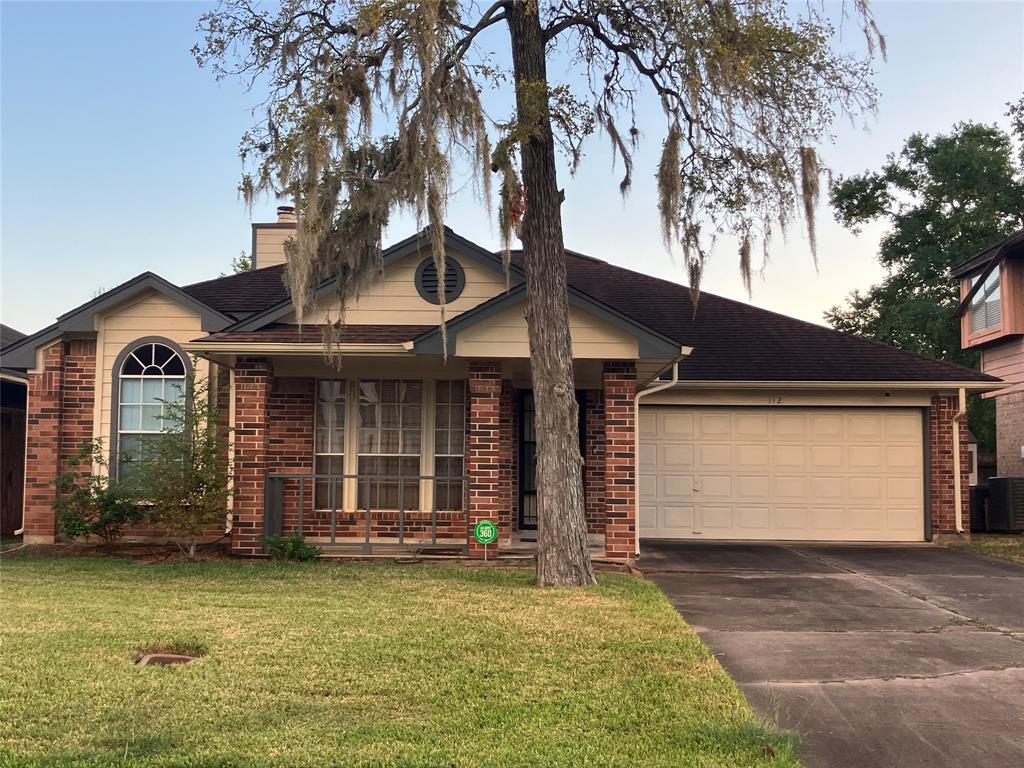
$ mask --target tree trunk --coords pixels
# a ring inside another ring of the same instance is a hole
[[[578,427],[578,407],[575,398],[569,325],[566,270],[561,217],[561,194],[557,187],[554,140],[548,107],[545,47],[536,2],[514,0],[507,9],[520,130],[527,130],[520,144],[526,207],[521,229],[528,296],[526,319],[528,324],[537,444],[538,537],[537,578],[539,585],[583,586],[596,583],[588,548]]]

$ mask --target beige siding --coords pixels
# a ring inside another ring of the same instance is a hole
[[[254,230],[254,265],[257,269],[285,263],[286,259],[284,249],[284,242],[294,234],[294,227],[258,226]]]
[[[386,269],[381,280],[347,308],[345,319],[350,324],[437,325],[440,321],[440,307],[424,300],[416,290],[415,273],[418,266],[429,254],[420,252],[394,263]],[[450,319],[506,291],[506,282],[503,275],[454,252],[453,257],[457,258],[465,273],[465,286],[460,296],[446,306],[447,316]],[[318,311],[306,312],[304,323],[322,323],[337,316],[337,305],[328,304]],[[293,315],[282,322],[296,322]]]
[[[524,304],[506,310],[459,333],[456,344],[456,355],[468,357],[529,358],[529,347],[526,321],[523,314]],[[638,342],[634,336],[575,307],[570,307],[570,329],[573,357],[577,359],[632,359],[638,356]]]
[[[1006,340],[983,350],[983,363],[982,368],[985,373],[1013,382],[1024,382],[1024,337]]]
[[[139,338],[151,336],[160,336],[181,344],[203,335],[199,316],[157,293],[150,291],[97,317],[97,378],[99,383],[94,423],[96,436],[103,438],[105,446],[109,449],[113,387],[113,367],[116,359],[123,349]],[[208,372],[208,362],[199,359],[197,366],[197,375],[204,378]]]

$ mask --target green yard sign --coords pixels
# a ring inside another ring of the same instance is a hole
[[[474,527],[473,531],[474,537],[478,543],[485,545],[493,544],[498,539],[498,526],[493,522],[489,520],[480,520]]]

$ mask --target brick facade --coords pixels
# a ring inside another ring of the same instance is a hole
[[[604,399],[604,444],[605,542],[606,556],[616,559],[634,559],[637,531],[635,515],[636,487],[635,446],[635,403],[636,371],[633,362],[607,362],[604,367],[603,379]]]
[[[31,543],[51,543],[56,533],[56,523],[52,505],[56,495],[53,481],[57,475],[69,469],[68,460],[79,452],[84,444],[93,438],[95,387],[96,340],[77,339],[53,344],[41,352],[41,371],[29,375],[26,427],[24,522],[25,541]],[[89,470],[83,467],[82,472],[86,475]]]
[[[957,396],[933,396],[929,410],[929,455],[930,511],[932,539],[956,534],[953,440],[954,418],[959,408]],[[968,428],[965,418],[959,423],[961,451],[960,461],[962,522],[965,536],[970,536],[969,511],[969,487],[970,457],[967,449],[968,439]]]
[[[588,530],[589,534],[604,534],[606,521],[605,510],[604,463],[605,459],[604,400],[603,392],[599,390],[591,390],[584,393],[584,478],[585,510]]]
[[[56,532],[55,517],[51,506],[55,498],[54,477],[60,472],[61,421],[63,390],[63,372],[64,344],[59,342],[41,351],[41,370],[29,376],[26,422],[26,445],[24,511],[24,540],[28,543],[51,543]]]
[[[508,464],[511,460],[511,414],[505,415],[511,404],[511,390],[501,378],[501,363],[496,361],[471,361],[468,386],[469,416],[467,426],[466,457],[467,474],[471,476],[469,496],[468,526],[472,529],[480,520],[490,519],[499,525],[499,543],[510,538],[511,472]],[[470,556],[483,557],[484,548],[471,539]]]
[[[996,396],[997,464],[997,471],[1000,476],[1024,476],[1024,415],[1024,391]]]
[[[239,357],[233,375],[235,388],[234,427],[233,437],[234,449],[234,494],[232,499],[233,523],[231,534],[231,548],[235,554],[252,555],[261,553],[263,548],[264,480],[267,469],[268,435],[268,407],[272,373],[271,363],[264,357]]]

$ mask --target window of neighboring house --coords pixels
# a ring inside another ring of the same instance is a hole
[[[463,510],[464,447],[466,406],[464,381],[436,381],[436,390],[434,428],[435,484],[435,500],[437,509],[451,511]]]
[[[314,504],[317,509],[341,508],[344,483],[341,477],[344,473],[346,406],[346,380],[318,380],[315,414],[315,473],[319,476],[314,485]]]
[[[359,385],[358,418],[358,506],[363,509],[368,503],[372,509],[396,509],[415,510],[419,508],[419,486],[423,387],[421,381],[385,380],[360,380]]]
[[[971,300],[970,311],[970,332],[975,333],[1000,326],[1001,314],[1000,287],[1000,271],[997,266],[989,275]],[[977,282],[980,275],[972,280],[972,288]]]
[[[180,402],[184,396],[186,376],[186,364],[182,356],[168,345],[157,342],[145,342],[134,347],[124,358],[118,371],[117,472],[122,479],[144,456],[147,444],[157,438],[168,426],[167,403]]]

